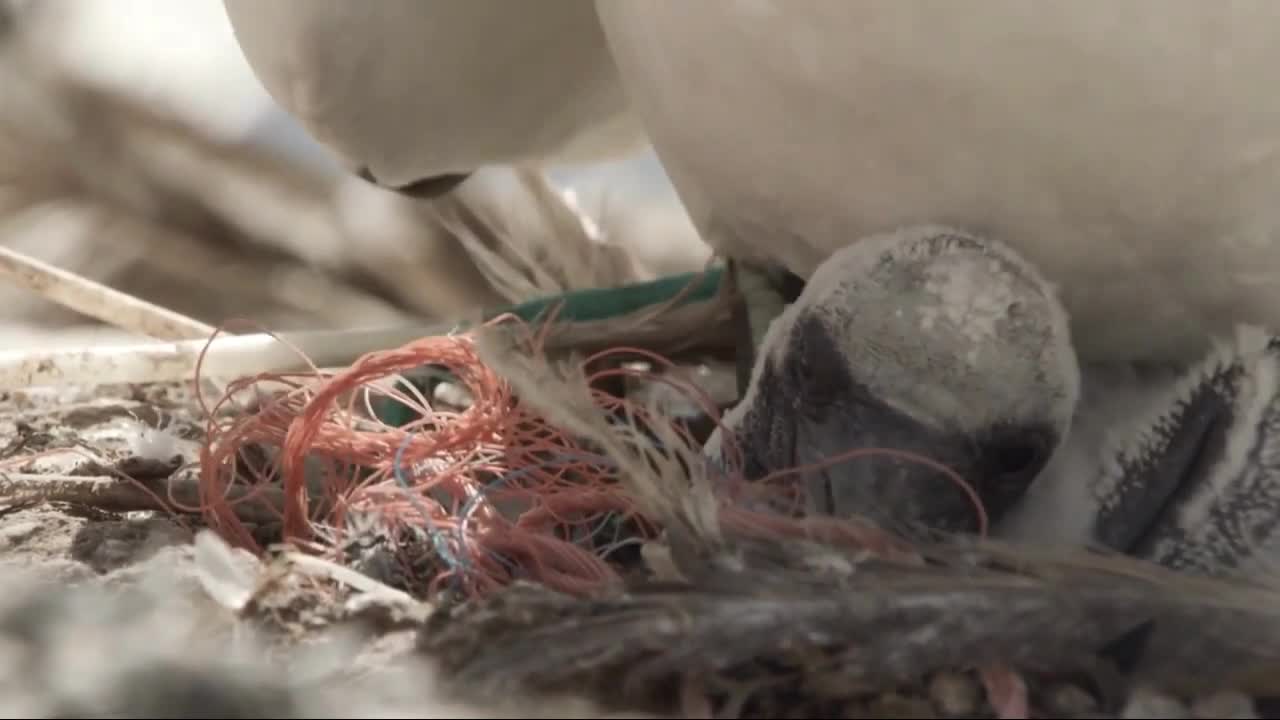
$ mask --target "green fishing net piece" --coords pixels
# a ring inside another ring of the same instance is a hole
[[[525,322],[534,323],[554,308],[559,308],[555,318],[557,323],[602,321],[635,313],[679,298],[675,306],[711,301],[719,291],[724,274],[723,268],[715,267],[704,273],[686,273],[668,276],[645,282],[610,288],[592,288],[547,297],[485,313],[486,319],[505,314],[515,315]],[[404,373],[402,383],[409,383],[425,397],[431,398],[436,386],[442,382],[450,382],[454,380],[446,367],[428,365]],[[418,417],[417,411],[396,400],[383,396],[372,403],[376,418],[389,426],[401,427]],[[408,388],[400,387],[403,392],[410,392]]]

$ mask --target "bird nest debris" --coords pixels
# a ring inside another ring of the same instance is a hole
[[[1050,553],[968,537],[909,543],[862,521],[805,516],[796,482],[744,483],[730,467],[707,464],[698,450],[721,405],[649,350],[621,348],[569,356],[547,354],[551,329],[503,316],[469,332],[420,338],[396,348],[367,353],[342,369],[242,377],[215,400],[198,390],[133,388],[127,400],[10,394],[12,440],[0,461],[0,500],[11,520],[50,500],[129,528],[109,538],[150,557],[208,527],[194,546],[204,591],[223,607],[296,651],[318,632],[352,623],[417,637],[396,656],[428,662],[450,700],[485,708],[488,697],[584,698],[607,710],[687,717],[805,717],[920,716],[1069,717],[1239,705],[1263,713],[1280,677],[1280,617],[1274,591],[1240,582],[1175,574],[1135,560],[1090,552]],[[635,383],[668,385],[696,413],[637,398]],[[58,404],[57,420],[33,421],[39,403]],[[127,563],[98,560],[94,579]],[[304,692],[285,678],[282,692]]]

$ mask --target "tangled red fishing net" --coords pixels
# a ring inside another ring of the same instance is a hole
[[[571,593],[586,594],[619,578],[610,555],[652,537],[658,529],[644,517],[617,478],[616,462],[521,403],[506,383],[482,361],[471,333],[421,338],[402,347],[366,354],[344,370],[285,374],[265,373],[235,381],[215,407],[206,409],[210,427],[201,459],[201,512],[209,526],[233,544],[261,553],[263,540],[243,517],[270,514],[279,520],[276,536],[344,563],[354,562],[352,553],[373,543],[386,547],[402,585],[431,594],[447,585],[467,595],[483,594],[521,578]],[[698,448],[688,426],[670,417],[657,417],[641,404],[600,388],[607,380],[626,374],[669,384],[718,423],[717,407],[702,389],[671,375],[636,368],[621,361],[642,359],[658,370],[673,366],[666,358],[636,348],[616,348],[582,360],[592,398],[603,413],[627,417],[639,427],[667,423],[665,436]],[[777,538],[819,532],[863,545],[884,545],[884,537],[867,535],[865,526],[753,509],[739,498],[723,507],[720,522]],[[424,365],[443,369],[471,395],[467,408],[446,408],[397,378]],[[546,327],[536,333],[508,315],[490,323],[516,323],[530,352],[539,353]],[[375,408],[391,401],[409,410],[407,422],[389,423]],[[768,479],[751,485],[779,489],[796,503],[798,483],[770,483]],[[219,411],[247,393],[251,411],[228,414]],[[740,477],[732,450],[722,479]],[[861,449],[829,460],[833,463],[872,451]],[[242,513],[244,503],[258,505],[254,513]]]
[[[421,547],[433,558],[427,592],[450,582],[467,594],[480,594],[521,577],[580,594],[615,578],[616,572],[605,559],[621,545],[636,542],[654,532],[614,481],[615,465],[519,402],[508,385],[481,361],[471,334],[422,338],[399,348],[367,354],[342,371],[286,374],[265,373],[236,381],[216,406],[208,409],[208,440],[201,457],[201,510],[209,526],[233,544],[260,552],[263,547],[239,512],[241,503],[257,504],[278,516],[286,539],[315,551],[340,556],[358,534],[374,530],[392,545]],[[468,408],[445,409],[411,385],[389,381],[408,371],[428,365],[444,369],[471,396]],[[382,419],[374,407],[391,400],[410,410],[410,421],[396,425]],[[228,416],[218,410],[249,391],[256,409]],[[603,410],[616,410],[628,401],[594,389],[593,394]],[[590,382],[634,370],[615,367],[593,372]],[[587,358],[584,365],[596,368],[619,349]],[[530,347],[536,351],[540,337],[529,332]]]

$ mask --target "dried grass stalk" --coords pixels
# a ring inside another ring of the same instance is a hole
[[[216,331],[213,327],[58,268],[0,245],[0,277],[32,290],[44,298],[120,329],[161,340],[178,340],[208,337]]]
[[[127,480],[119,477],[15,473],[0,473],[0,505],[21,506],[46,502],[61,502],[91,507],[110,512],[129,512],[147,510],[171,510],[170,502],[176,502],[185,507],[197,507],[201,503],[198,479],[194,474],[179,472],[165,478],[139,478]],[[254,490],[252,501],[233,504],[239,517],[247,522],[260,523],[274,523],[279,521],[284,496],[278,489],[260,488]],[[245,488],[231,490],[233,502],[245,494]]]

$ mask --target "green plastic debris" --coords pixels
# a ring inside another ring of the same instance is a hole
[[[588,322],[622,316],[669,301],[689,288],[677,306],[711,300],[719,290],[724,270],[717,267],[708,271],[693,288],[688,287],[698,279],[698,273],[687,273],[660,278],[652,281],[609,288],[586,289],[534,300],[487,314],[488,319],[511,312],[527,322],[535,320],[558,303],[564,302],[557,316],[557,321]]]
[[[718,293],[724,274],[722,267],[709,269],[699,280],[700,273],[687,273],[668,276],[651,281],[610,288],[585,289],[538,299],[484,313],[485,320],[511,313],[526,322],[534,323],[559,304],[556,322],[590,322],[624,316],[671,301],[684,292],[675,306],[710,301]],[[404,373],[404,379],[430,400],[437,384],[450,381],[452,377],[445,367],[429,365]],[[383,396],[372,405],[378,420],[396,427],[403,426],[415,418],[417,413],[402,403]]]

